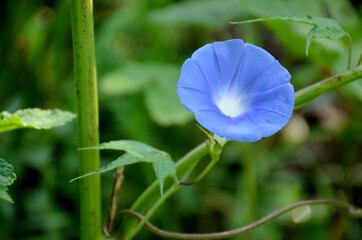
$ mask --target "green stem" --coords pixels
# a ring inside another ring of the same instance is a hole
[[[180,185],[192,185],[200,181],[211,169],[218,161],[219,159],[219,155],[211,155],[211,160],[210,162],[204,170],[191,182],[187,182],[179,181]]]
[[[338,87],[348,83],[362,78],[362,66],[358,66],[358,67],[337,75],[331,77],[320,82],[314,84],[296,92],[295,104],[294,109],[300,108],[307,104],[319,96],[328,91],[330,91]]]
[[[359,60],[357,64],[357,66],[360,66],[362,63],[362,55],[361,53]]]
[[[273,213],[253,223],[243,227],[227,231],[214,233],[196,234],[181,233],[171,232],[160,229],[153,225],[148,221],[146,217],[136,212],[127,210],[121,212],[119,216],[126,215],[130,215],[137,218],[146,224],[147,228],[152,232],[157,235],[168,238],[179,239],[223,239],[233,237],[247,232],[259,227],[264,224],[276,218],[281,215],[301,206],[312,205],[330,205],[335,207],[342,208],[346,209],[351,216],[356,217],[362,217],[362,209],[357,208],[350,204],[345,202],[333,200],[305,200],[289,205],[286,207],[276,211]]]
[[[145,216],[139,223],[135,228],[133,228],[131,233],[124,238],[124,240],[129,240],[133,238],[141,229],[147,222],[156,211],[162,204],[162,203],[178,190],[181,186],[179,182],[176,181],[169,189],[164,196],[158,199],[147,212]],[[194,181],[195,183],[201,180],[212,168],[219,159],[219,155],[211,154],[211,161],[208,165]],[[186,178],[188,174],[187,173],[183,175],[184,180]],[[225,145],[226,141],[222,143]],[[190,173],[190,171],[187,172]]]
[[[173,183],[166,180],[165,187],[169,187],[169,189],[163,197],[159,198],[159,187],[157,182],[154,182],[136,201],[131,207],[130,210],[142,213],[148,212],[146,217],[151,217],[153,213],[158,207],[160,203],[179,189],[179,183]],[[198,146],[183,157],[176,163],[176,175],[180,177],[181,180],[186,180],[192,170],[197,164],[201,159],[209,153],[208,145],[207,141]],[[138,223],[135,219],[131,218],[127,218],[119,229],[120,232],[117,233],[119,239],[131,239],[143,227],[144,223]]]
[[[103,231],[106,236],[108,237],[112,236],[114,229],[114,225],[116,218],[119,200],[120,195],[122,186],[124,182],[124,166],[123,166],[116,168],[115,178],[113,184],[112,192],[109,209],[107,219],[103,227]]]
[[[294,109],[297,109],[305,105],[325,92],[329,91],[349,82],[356,80],[362,77],[362,65],[346,72],[327,79],[312,85],[296,92],[295,104]],[[178,161],[176,165],[177,176],[181,176],[185,178],[189,175],[190,166],[194,166],[203,157],[209,154],[207,142],[205,142],[198,146]],[[152,209],[152,213],[156,210],[155,203],[159,197],[159,189],[156,181],[154,182],[135,202],[129,210],[143,214],[149,209]],[[143,226],[144,222],[138,223],[133,219],[127,218],[119,229],[118,235],[123,236],[128,240],[132,239]],[[153,215],[151,214],[146,215],[147,219]],[[169,193],[173,194],[178,188]],[[167,186],[171,186],[170,181]],[[134,231],[136,227],[138,231]]]
[[[77,139],[79,148],[94,146],[99,143],[98,128],[98,106],[97,85],[95,55],[93,21],[93,4],[92,0],[70,0],[71,19],[72,25],[73,46],[74,68],[74,77],[76,86],[77,104]],[[86,240],[93,239],[98,240],[102,238],[101,230],[100,175],[93,175],[79,180],[80,188],[80,211],[81,233],[81,239]],[[78,151],[79,161],[79,175],[83,175],[99,168],[99,150]]]
[[[208,154],[208,146],[206,141],[195,148],[179,160],[176,164],[176,175],[182,178],[182,179],[186,179],[190,173],[189,168],[190,165],[196,165],[200,159]],[[150,205],[159,197],[159,187],[157,182],[154,182],[135,202],[132,206],[131,210],[143,213],[147,210]]]
[[[180,187],[179,183],[175,182],[172,186],[164,195],[164,196],[158,199],[147,212],[147,213],[144,217],[139,223],[136,227],[134,227],[130,233],[124,238],[121,239],[125,240],[129,240],[133,238],[143,227],[151,217],[162,204],[163,203],[173,194],[177,191]],[[117,218],[121,216],[119,215],[118,215]]]

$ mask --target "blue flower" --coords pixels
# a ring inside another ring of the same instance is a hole
[[[228,140],[235,140],[243,142],[253,142],[272,135],[281,129],[289,120],[292,115],[295,97],[293,87],[290,83],[290,74],[273,56],[263,49],[238,39],[207,44],[193,53],[191,58],[187,59],[182,66],[180,78],[177,85],[177,92],[182,104],[188,111],[193,112],[198,123],[208,130]]]

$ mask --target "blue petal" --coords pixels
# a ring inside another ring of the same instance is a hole
[[[203,77],[199,79],[194,79],[194,81],[206,81],[207,84],[210,90],[210,94],[216,94],[218,90],[220,83],[220,68],[219,63],[212,44],[206,44],[206,45],[197,50],[193,53],[191,58],[198,67],[202,73]]]
[[[253,122],[262,134],[262,137],[268,137],[274,134],[278,131],[289,121],[289,117],[288,117],[276,112],[268,110],[264,110],[260,109],[261,110],[254,110],[244,115],[246,117],[253,120]]]
[[[249,119],[243,116],[239,116],[238,118],[230,118],[230,121],[229,125],[225,130],[225,135],[224,137],[228,140],[236,140],[242,142],[254,142],[260,140],[262,136],[262,134],[254,123]]]
[[[275,112],[279,114],[290,118],[292,115],[294,104],[295,96],[293,87],[290,83],[286,83],[277,87],[267,90],[263,92],[259,92],[253,95],[249,96],[245,103],[247,106],[248,112],[255,110],[267,110]]]
[[[229,122],[229,118],[220,112],[218,108],[214,108],[212,109],[202,110],[195,112],[195,117],[198,123],[205,128],[210,131],[220,136],[220,137],[224,137],[225,128],[228,126]]]
[[[252,142],[260,140],[261,134],[257,127],[249,120],[241,116],[237,118],[233,118],[226,116],[219,111],[220,110],[215,108],[213,109],[202,110],[195,112],[195,117],[198,123],[204,127],[208,130],[220,136],[220,137],[224,137],[228,140],[235,140],[243,142]]]
[[[181,75],[178,82],[177,86],[179,87],[183,87],[192,88],[199,90],[207,94],[211,93],[210,92],[210,88],[208,84],[208,82],[200,68],[197,63],[193,60],[189,58],[189,59],[186,60],[182,66],[181,71]]]
[[[217,58],[220,70],[220,78],[219,89],[223,92],[218,92],[218,94],[223,94],[228,90],[236,76],[241,65],[243,63],[245,47],[246,46],[242,40],[238,39],[235,39],[222,42],[217,42],[213,43],[213,45],[216,57]]]
[[[245,43],[245,49],[244,53],[238,53],[243,54],[243,58],[237,71],[235,76],[230,84],[229,90],[229,94],[239,94],[244,89],[252,82],[266,69],[275,61],[275,58],[263,49],[258,47],[251,44]]]
[[[178,88],[177,89],[177,93],[180,99],[182,104],[188,111],[193,112],[200,110],[198,109],[203,109],[211,107],[215,107],[212,101],[208,95],[202,91],[196,89],[185,87],[180,87]]]
[[[291,77],[288,71],[283,67],[280,64],[280,63],[276,60],[271,63],[273,64],[268,65],[255,77],[246,85],[242,91],[242,95],[249,95],[254,94],[258,92],[263,92],[270,89],[274,88],[283,84],[289,83]]]

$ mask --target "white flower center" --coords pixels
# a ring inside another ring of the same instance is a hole
[[[243,110],[240,97],[227,96],[223,96],[217,104],[217,105],[222,112],[226,115],[232,117],[233,117],[237,116],[241,114]]]

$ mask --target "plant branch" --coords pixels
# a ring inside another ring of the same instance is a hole
[[[360,66],[362,63],[362,52],[359,59],[359,60],[357,64],[357,66]]]
[[[181,185],[192,185],[200,181],[211,169],[218,161],[219,159],[219,155],[211,155],[211,160],[207,166],[194,180],[190,182],[187,182],[179,181],[180,186]]]
[[[302,107],[312,101],[319,96],[328,91],[330,91],[336,88],[348,83],[362,78],[362,65],[355,68],[340,74],[336,75],[324,80],[311,85],[296,92],[295,96],[295,102],[294,109],[298,109]]]
[[[74,73],[77,101],[77,136],[78,148],[88,147],[98,145],[99,141],[98,125],[98,107],[97,84],[96,67],[94,41],[93,16],[93,0],[70,0],[70,5],[72,29],[73,47]],[[80,187],[80,213],[81,239],[86,240],[90,239],[97,240],[101,239],[101,208],[100,175],[94,175],[87,178],[84,178],[79,181]],[[80,176],[93,171],[99,168],[99,150],[78,151],[79,165],[79,174]]]
[[[207,141],[205,141],[192,150],[179,160],[176,164],[176,175],[182,179],[186,179],[190,173],[190,166],[197,164],[200,159],[208,154],[208,148]],[[159,186],[156,180],[151,186],[147,188],[145,192],[138,198],[132,206],[131,210],[139,212],[143,212],[147,210],[150,205],[159,197]],[[170,182],[166,182],[167,185],[170,185]]]
[[[115,175],[115,179],[113,185],[112,192],[109,209],[107,219],[103,227],[103,231],[105,235],[109,237],[112,236],[114,229],[114,225],[116,218],[118,208],[118,204],[121,190],[124,180],[124,173],[123,175],[124,170],[124,166],[121,166],[116,169]]]
[[[133,238],[143,227],[148,221],[151,217],[161,205],[163,203],[173,194],[178,190],[180,186],[177,182],[172,185],[172,186],[164,195],[164,196],[158,199],[147,212],[147,213],[141,220],[132,230],[129,235],[128,235],[123,239],[125,240],[129,240]],[[121,216],[122,215],[117,215],[118,220]]]
[[[257,221],[253,223],[243,227],[232,230],[214,233],[196,234],[179,233],[166,231],[158,228],[149,222],[146,217],[136,212],[128,210],[122,211],[118,216],[126,215],[130,215],[137,218],[145,223],[146,227],[152,232],[157,235],[168,238],[179,239],[222,239],[236,236],[247,232],[259,227],[283,214],[288,212],[296,208],[307,205],[330,205],[335,207],[342,208],[346,209],[351,216],[356,217],[362,217],[362,209],[357,208],[350,204],[345,202],[333,200],[306,200],[295,203],[276,211]]]

